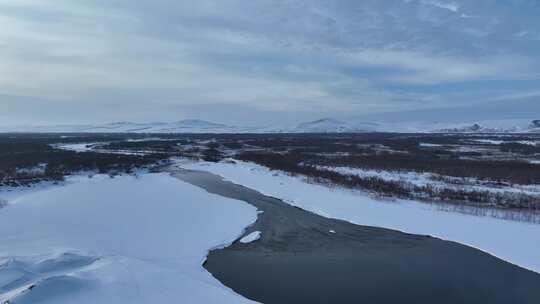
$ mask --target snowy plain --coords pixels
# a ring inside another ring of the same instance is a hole
[[[307,183],[303,178],[286,174],[282,172],[272,171],[264,167],[250,163],[242,162],[237,163],[179,162],[179,166],[188,169],[208,171],[221,176],[230,181],[259,191],[263,194],[279,198],[290,204],[326,217],[341,219],[355,224],[393,229],[409,233],[434,236],[445,240],[454,241],[474,247],[514,264],[540,273],[540,225],[536,224],[442,211],[428,204],[405,200],[385,201],[377,199],[359,191],[354,191]]]
[[[256,220],[257,209],[245,203],[209,194],[201,189],[182,182],[163,173],[134,176],[121,176],[112,178],[98,174],[92,178],[78,177],[62,186],[45,188],[38,191],[23,192],[9,201],[8,206],[0,210],[0,303],[106,303],[251,303],[219,283],[201,266],[209,250],[226,245],[238,238],[245,228]]]

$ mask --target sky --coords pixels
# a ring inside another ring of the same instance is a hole
[[[202,0],[192,1],[170,0],[0,0],[0,124],[50,124],[170,121],[194,118],[239,125],[288,123],[321,118],[376,120],[440,120],[457,121],[483,119],[539,118],[540,106],[540,0],[310,0]]]

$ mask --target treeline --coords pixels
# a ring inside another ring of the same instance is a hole
[[[514,153],[526,155],[531,155],[540,154],[540,146],[531,145],[514,142],[511,142],[507,143],[502,143],[500,146],[500,151],[510,153]]]
[[[22,141],[23,142],[0,142],[0,185],[16,186],[34,183],[41,181],[58,181],[63,180],[64,176],[72,174],[79,171],[91,171],[103,174],[108,174],[129,173],[138,168],[152,165],[167,158],[167,155],[155,154],[142,156],[134,155],[109,154],[90,152],[78,152],[62,150],[54,148],[48,143],[38,141],[34,143]]]
[[[147,151],[167,153],[173,153],[178,151],[178,145],[185,145],[190,143],[190,141],[181,139],[175,140],[155,140],[133,141],[119,141],[106,144],[99,147],[106,150],[122,150]]]
[[[390,181],[375,177],[362,177],[354,175],[344,174],[310,165],[305,163],[301,154],[293,153],[266,153],[246,152],[238,155],[237,159],[256,163],[274,170],[284,171],[294,175],[298,174],[306,177],[312,182],[337,185],[352,189],[359,189],[371,192],[382,196],[406,199],[432,200],[449,203],[464,203],[475,206],[536,210],[540,210],[540,203],[536,197],[524,194],[510,193],[497,193],[486,191],[471,191],[429,186],[418,186],[411,183],[400,181]]]
[[[498,145],[492,145],[479,143],[475,146],[465,143],[471,139],[461,136],[431,135],[377,134],[345,135],[306,135],[306,137],[284,137],[258,138],[245,141],[249,145],[265,148],[270,151],[279,152],[288,152],[292,155],[301,155],[301,159],[306,163],[317,165],[342,166],[375,170],[416,172],[421,173],[425,172],[448,176],[463,178],[473,178],[511,184],[540,184],[540,165],[512,159],[519,158],[524,160],[540,153],[540,148],[535,146],[509,142]],[[476,147],[490,148],[492,152],[480,150]],[[436,144],[431,147],[422,146],[423,143]],[[455,147],[467,147],[467,149],[455,149]],[[523,140],[527,137],[516,137]]]
[[[318,163],[331,166],[343,166],[366,169],[393,171],[412,171],[420,173],[426,172],[455,177],[464,177],[516,184],[535,184],[540,183],[540,167],[539,165],[518,161],[506,161],[502,160],[498,161],[482,160],[452,159],[436,158],[419,155],[388,153],[371,155],[354,155],[339,157],[321,157],[315,160]]]
[[[263,153],[245,152],[236,157],[241,160],[253,162],[264,166],[274,170],[279,170],[294,174],[299,174],[309,177],[315,181],[324,183],[328,181],[332,183],[350,188],[360,188],[366,190],[375,192],[389,196],[406,197],[410,196],[410,191],[402,184],[398,182],[388,181],[375,177],[363,178],[351,175],[345,175],[329,170],[321,169],[314,166],[306,165],[301,165],[302,160],[301,155],[292,153],[281,154],[275,153]]]

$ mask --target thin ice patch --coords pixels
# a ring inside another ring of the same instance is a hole
[[[261,232],[260,231],[256,231],[249,234],[241,239],[240,238],[240,242],[245,244],[253,242],[259,240],[261,236]]]

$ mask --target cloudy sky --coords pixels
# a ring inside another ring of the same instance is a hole
[[[0,0],[0,124],[78,123],[124,121],[172,121],[188,118],[197,118],[236,124],[265,124],[329,117],[335,118],[445,120],[528,118],[540,111],[540,0],[343,0],[339,1],[325,0],[201,0],[193,1],[171,0]]]

